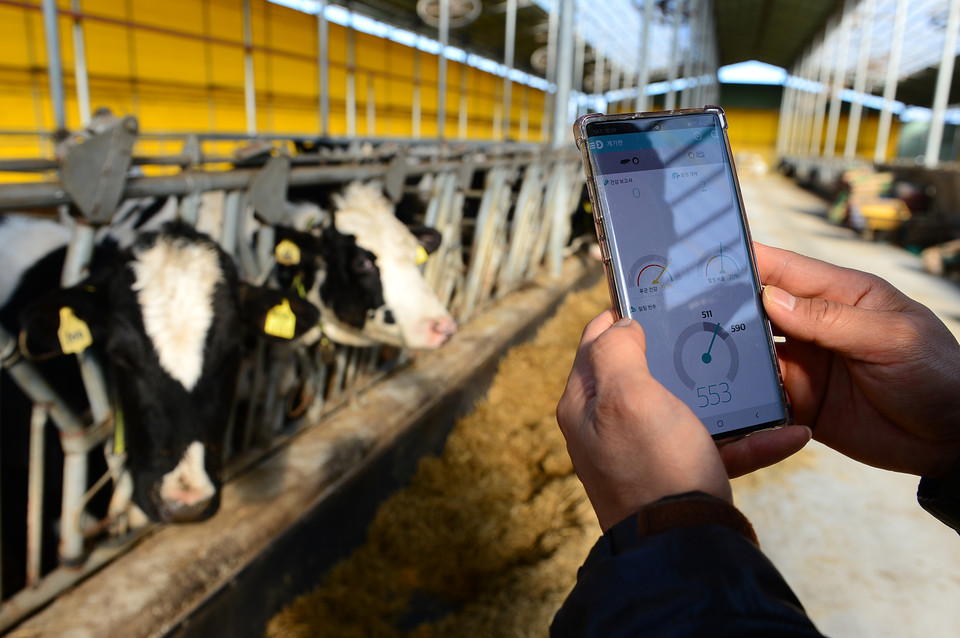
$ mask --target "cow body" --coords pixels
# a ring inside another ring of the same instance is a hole
[[[217,512],[227,425],[233,401],[245,334],[263,329],[267,310],[286,300],[299,320],[296,337],[315,324],[320,313],[299,300],[241,284],[232,260],[210,238],[177,223],[138,236],[127,250],[120,249],[114,240],[98,244],[88,278],[72,288],[58,289],[68,233],[56,224],[22,216],[0,216],[0,241],[6,246],[29,246],[17,263],[26,268],[4,271],[0,283],[0,321],[8,332],[19,333],[22,355],[40,360],[35,364],[48,382],[80,416],[88,410],[76,363],[63,355],[57,332],[64,307],[88,326],[93,341],[89,351],[105,364],[117,423],[122,425],[126,463],[111,505],[114,515],[128,510],[134,524],[148,519],[172,522],[200,521]],[[2,397],[5,476],[11,451],[26,458],[24,443],[6,444],[24,425],[14,410],[26,400],[6,378]],[[22,525],[22,512],[12,511],[4,498],[4,522],[13,530]],[[58,503],[50,493],[58,487],[58,477],[47,478],[46,506],[53,511]],[[25,475],[13,483],[25,493]],[[47,461],[47,470],[55,470],[62,461]],[[5,558],[24,549],[14,546],[4,553]],[[12,250],[3,252],[7,261],[13,263]],[[55,440],[47,452],[60,452]],[[5,493],[12,482],[4,480]]]

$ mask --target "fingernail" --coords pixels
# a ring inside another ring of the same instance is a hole
[[[630,326],[633,322],[633,320],[629,318],[622,318],[615,323],[613,327],[626,327]]]
[[[764,294],[773,302],[789,311],[793,311],[797,303],[797,298],[782,289],[772,286],[766,286],[764,289]]]

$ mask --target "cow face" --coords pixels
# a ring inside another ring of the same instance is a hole
[[[177,224],[140,237],[120,264],[97,273],[79,286],[49,295],[23,312],[21,341],[30,356],[47,356],[65,349],[53,328],[64,329],[63,307],[89,327],[90,342],[98,344],[111,368],[118,426],[122,423],[133,502],[152,520],[179,522],[203,520],[215,513],[219,505],[224,440],[239,368],[244,326],[267,330],[281,339],[295,338],[317,322],[318,311],[277,291],[241,288],[232,260],[209,238]],[[267,311],[278,307],[288,311],[279,319]]]
[[[367,277],[361,277],[369,293],[366,316],[342,317],[337,311],[338,296],[356,294],[356,288],[338,290],[332,282],[319,290],[324,330],[332,340],[350,345],[367,345],[382,343],[413,348],[437,348],[456,332],[456,324],[423,278],[418,262],[439,245],[439,232],[421,227],[417,235],[397,219],[389,202],[377,186],[351,183],[341,195],[334,196],[334,227],[338,235],[350,237],[360,249],[344,260],[353,274],[367,273]],[[375,275],[378,279],[384,303],[379,306],[369,307],[376,294]]]

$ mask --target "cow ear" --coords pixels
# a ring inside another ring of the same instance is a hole
[[[240,291],[243,321],[254,333],[275,341],[290,341],[303,335],[319,322],[320,312],[315,306],[298,296],[273,289],[258,287],[247,284],[241,284]]]
[[[431,254],[437,250],[441,243],[442,236],[439,231],[431,227],[415,225],[411,225],[407,228],[417,239],[421,247],[425,250],[427,254]]]
[[[107,333],[105,302],[93,286],[80,285],[75,287],[54,291],[40,298],[26,307],[21,314],[20,348],[24,356],[31,359],[43,359],[66,354],[77,354],[95,343],[105,344]]]

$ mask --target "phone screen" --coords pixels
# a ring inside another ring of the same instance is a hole
[[[605,233],[612,287],[618,296],[622,311],[640,323],[646,332],[648,366],[655,378],[690,407],[716,439],[787,422],[788,416],[769,326],[764,314],[736,180],[727,149],[723,123],[717,113],[699,113],[616,121],[601,121],[586,123],[586,150],[592,167],[594,193],[600,233]]]

